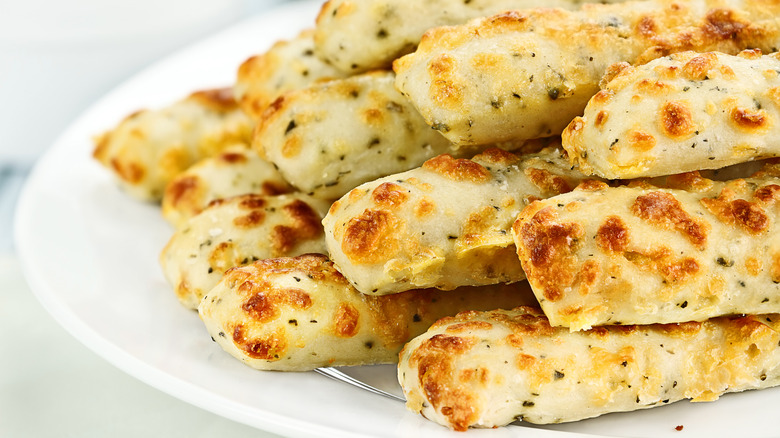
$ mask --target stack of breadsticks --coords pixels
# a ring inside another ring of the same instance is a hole
[[[410,409],[455,430],[505,425],[512,422],[555,423],[666,404],[683,399],[714,400],[724,393],[780,385],[780,165],[766,158],[780,157],[780,10],[779,0],[650,0],[591,4],[573,0],[545,3],[523,0],[408,2],[400,0],[329,0],[320,11],[315,28],[247,60],[240,68],[230,97],[223,92],[200,92],[165,109],[135,113],[98,139],[95,157],[115,172],[130,195],[159,202],[176,231],[159,258],[166,276],[184,306],[197,309],[212,338],[226,351],[251,366],[263,370],[309,370],[317,367],[399,362],[398,376]]]

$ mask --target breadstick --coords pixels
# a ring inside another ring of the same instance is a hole
[[[353,289],[324,255],[307,254],[298,257],[262,260],[249,265],[229,270],[223,279],[203,300],[199,308],[200,315],[213,339],[227,352],[251,367],[262,370],[304,371],[323,366],[338,366],[392,363],[398,362],[398,353],[406,342],[424,331],[437,319],[470,308],[498,308],[533,302],[533,297],[525,284],[459,289],[445,294],[434,290],[411,291],[384,297],[366,296]]]
[[[543,424],[574,421],[613,412],[629,411],[661,406],[684,399],[711,401],[723,394],[780,385],[780,315],[724,317],[701,322],[661,325],[599,327],[579,332],[551,327],[540,311],[528,308],[519,308],[512,311],[468,312],[438,321],[423,335],[411,341],[402,351],[398,371],[409,409],[450,428],[463,431],[470,427],[498,427],[517,420]]]
[[[540,7],[574,9],[581,6],[586,0],[445,0],[427,1],[389,0],[329,0],[324,4],[318,17],[314,35],[317,56],[345,72],[357,73],[373,69],[388,68],[393,60],[414,50],[426,30],[434,27],[464,23],[470,19],[491,15],[507,10]],[[626,0],[606,0],[599,3],[614,3]]]
[[[283,95],[268,108],[257,128],[253,144],[262,156],[275,164],[287,181],[303,192],[322,199],[336,199],[359,184],[387,175],[407,170],[418,166],[427,159],[450,150],[450,143],[437,132],[431,129],[404,97],[394,89],[392,72],[375,72],[317,84]]]
[[[276,195],[294,191],[271,164],[260,158],[256,152],[244,145],[229,148],[217,155],[203,159],[177,176],[166,186],[161,205],[162,216],[174,226],[179,226],[191,217],[202,211],[211,201],[245,194]]]
[[[484,144],[510,139],[526,139],[560,134],[573,117],[581,115],[589,99],[599,91],[599,81],[610,65],[619,62],[641,63],[670,53],[689,50],[735,53],[747,48],[759,48],[767,52],[780,45],[780,1],[705,0],[646,0],[609,5],[587,4],[578,11],[555,9],[534,9],[509,12],[472,21],[466,25],[438,28],[428,31],[415,52],[394,62],[398,89],[408,97],[430,125],[458,145]]]
[[[509,230],[519,212],[531,201],[569,191],[584,178],[579,172],[570,170],[560,149],[549,148],[537,154],[521,157],[499,149],[490,149],[470,160],[443,155],[427,161],[419,168],[387,177],[359,186],[333,204],[323,222],[330,256],[354,287],[364,293],[381,295],[416,288],[433,287],[441,289],[452,289],[459,286],[514,282],[525,278]]]
[[[316,82],[348,76],[332,66],[321,61],[314,53],[313,30],[309,29],[302,32],[295,38],[277,42],[263,54],[252,56],[239,66],[236,82],[234,86],[234,94],[242,110],[254,120],[258,120],[267,106],[283,93],[306,87]]]
[[[328,208],[328,203],[297,193],[276,196],[244,195],[214,201],[203,211],[190,219],[177,229],[161,253],[160,261],[164,274],[184,307],[196,308],[202,298],[220,279],[226,270],[261,259],[325,251],[321,220]]]
[[[161,109],[139,111],[128,116],[113,129],[95,138],[94,158],[115,174],[121,187],[130,195],[141,200],[159,202],[166,186],[173,178],[201,159],[216,154],[228,147],[238,144],[249,144],[253,125],[235,103],[230,89],[197,91],[186,98]]]
[[[582,117],[575,118],[563,132],[563,144],[572,159],[584,172],[611,179],[655,176],[704,169],[712,169],[752,160],[780,155],[780,129],[777,122],[780,118],[780,55],[763,56],[754,49],[735,56],[714,52],[684,52],[657,59],[638,67],[626,67],[590,100]]]
[[[512,231],[523,268],[551,324],[577,330],[605,324],[639,324],[699,321],[719,315],[780,312],[780,178],[751,178],[720,182],[693,177],[687,189],[661,189],[650,186],[577,189],[569,193],[533,203],[518,218]]]

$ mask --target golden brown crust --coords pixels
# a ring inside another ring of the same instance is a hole
[[[724,182],[707,180],[696,173],[666,180],[673,186],[688,186],[689,190],[658,188],[647,183],[592,191],[577,190],[533,203],[523,211],[513,226],[513,234],[523,268],[546,314],[552,323],[576,330],[604,324],[640,324],[695,321],[728,314],[780,312],[780,301],[775,296],[779,289],[773,269],[780,242],[776,234],[778,208],[773,195],[778,180],[771,178],[738,179]]]
[[[759,49],[734,56],[716,52],[703,53],[687,51],[654,60],[644,65],[625,69],[611,80],[599,94],[610,95],[610,100],[591,99],[582,116],[575,118],[565,130],[563,144],[573,161],[585,172],[608,178],[627,178],[648,177],[717,168],[778,155],[778,149],[774,141],[780,100],[775,99],[773,92],[780,82],[780,60],[775,56],[761,56]],[[724,29],[730,28],[722,23],[715,28]],[[605,121],[604,113],[611,115]]]
[[[447,154],[443,154],[425,161],[422,166],[423,168],[434,172],[458,182],[463,182],[482,183],[486,182],[491,178],[491,174],[486,168],[471,160],[465,159],[456,159]]]
[[[160,201],[167,184],[192,165],[204,158],[215,155],[228,148],[248,144],[253,124],[237,107],[225,89],[196,91],[186,98],[160,109],[138,111],[126,117],[112,129],[95,138],[93,157],[116,175],[120,186],[130,195],[141,200]]]
[[[202,300],[199,312],[208,330],[217,343],[229,353],[255,368],[281,370],[307,370],[322,366],[353,365],[396,362],[400,350],[407,341],[423,332],[437,319],[468,309],[506,308],[533,302],[533,297],[525,285],[465,288],[445,293],[433,290],[419,290],[379,297],[365,296],[352,288],[325,255],[307,254],[298,257],[261,260],[248,265],[227,270],[221,282]]]
[[[317,17],[315,38],[317,55],[343,72],[358,73],[374,69],[388,68],[393,60],[414,50],[426,30],[439,26],[463,23],[470,19],[494,14],[506,10],[540,6],[540,2],[533,0],[440,0],[421,2],[411,2],[404,0],[330,0],[324,3]],[[550,8],[576,9],[583,4],[583,0],[546,0],[544,6]],[[602,3],[620,2],[624,0],[607,0]]]
[[[473,20],[463,25],[431,29],[423,37],[416,51],[394,61],[398,88],[407,95],[429,124],[454,143],[461,145],[478,145],[510,139],[526,139],[560,134],[572,118],[581,114],[589,99],[599,92],[599,81],[604,74],[617,80],[624,75],[625,63],[610,70],[610,66],[626,62],[640,64],[684,50],[717,51],[734,54],[743,49],[756,48],[771,51],[780,39],[780,27],[774,17],[780,12],[780,6],[763,2],[739,2],[726,4],[715,0],[699,0],[683,3],[673,0],[651,0],[610,5],[588,4],[576,11],[540,8],[510,11]],[[659,112],[665,129],[675,138],[683,138],[694,132],[691,118],[695,113],[682,101]],[[645,95],[662,96],[666,87],[663,80],[644,83]],[[605,111],[600,120],[616,120],[617,111]],[[610,93],[601,93],[599,101],[611,100]],[[682,66],[667,74],[680,75]],[[699,74],[691,64],[688,74]]]
[[[550,148],[535,154],[520,156],[498,149],[491,149],[468,160],[444,155],[429,160],[420,168],[383,178],[356,188],[332,205],[324,221],[329,252],[334,261],[357,289],[366,294],[387,294],[415,288],[430,287],[449,289],[465,285],[479,285],[518,281],[524,278],[509,231],[517,214],[530,202],[568,191],[582,180],[580,175],[566,166],[566,160],[558,150]]]
[[[322,199],[335,199],[345,194],[358,185],[386,175],[404,171],[418,166],[428,159],[445,152],[463,155],[470,150],[454,151],[448,141],[428,126],[416,111],[394,87],[394,76],[392,72],[378,71],[315,84],[284,94],[273,102],[264,112],[255,132],[253,146],[264,157],[274,163],[286,180],[301,191]]]
[[[200,212],[210,203],[215,200],[251,193],[270,196],[288,193],[294,190],[282,177],[272,164],[260,158],[258,154],[244,145],[237,145],[211,157],[202,159],[177,176],[166,186],[161,203],[162,216],[174,226],[179,226],[191,217]]]
[[[597,327],[587,331],[574,332],[550,326],[541,312],[531,308],[518,308],[511,311],[465,312],[435,323],[426,333],[410,342],[401,353],[398,376],[405,393],[408,408],[454,430],[464,431],[471,427],[497,427],[517,420],[542,424],[572,421],[613,412],[628,411],[664,405],[684,399],[699,401],[715,400],[723,393],[780,385],[780,314],[715,318],[704,322],[658,325]]]
[[[178,228],[161,253],[160,261],[166,278],[185,307],[196,308],[201,299],[220,279],[230,268],[273,257],[292,256],[306,253],[325,252],[322,226],[320,222],[328,207],[328,203],[300,194],[294,193],[274,196],[250,194],[215,200],[201,212],[187,220]]]
[[[277,98],[288,91],[304,88],[314,83],[346,76],[335,68],[322,61],[314,54],[313,30],[305,30],[293,39],[278,41],[264,53],[252,56],[242,63],[238,68],[234,94],[242,110],[253,120],[259,120],[264,110]]]

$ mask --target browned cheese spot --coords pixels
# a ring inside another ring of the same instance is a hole
[[[368,190],[357,189],[353,189],[349,191],[349,195],[347,197],[348,201],[349,199],[350,204],[353,204],[358,201],[362,199],[368,192]],[[337,201],[332,204],[336,205],[336,203],[342,203],[339,201]]]
[[[471,368],[462,370],[460,373],[459,380],[464,383],[471,384],[478,382],[484,386],[488,381],[489,372],[487,368],[480,367],[475,369]]]
[[[736,107],[732,109],[730,116],[730,120],[741,130],[745,132],[753,132],[763,130],[769,128],[769,120],[766,111],[762,110],[754,110]]]
[[[391,213],[385,210],[366,209],[362,214],[349,220],[345,229],[341,246],[343,253],[354,263],[360,264],[367,263],[376,263],[382,261],[386,255],[395,253],[399,244],[394,235],[400,221]]]
[[[241,228],[253,228],[262,225],[265,219],[265,212],[261,210],[252,210],[246,215],[237,217],[233,219],[233,223],[236,227]]]
[[[294,158],[299,156],[302,150],[303,145],[303,141],[301,136],[295,133],[291,133],[285,137],[283,145],[281,150],[283,158],[290,159]]]
[[[770,272],[771,278],[774,283],[780,283],[780,252],[774,252],[771,257],[771,263]]]
[[[760,260],[754,257],[748,257],[745,262],[745,269],[751,276],[755,276],[759,275],[763,268],[762,263]]]
[[[192,175],[187,175],[174,180],[165,188],[165,198],[169,201],[172,206],[176,207],[181,204],[190,205],[195,205],[199,197],[199,194],[202,190],[199,177]]]
[[[706,243],[709,225],[693,218],[684,210],[680,202],[670,193],[659,191],[654,191],[637,197],[631,207],[632,214],[652,224],[675,230],[682,234],[695,246],[699,249],[703,249]]]
[[[196,101],[214,111],[225,112],[231,111],[237,108],[237,104],[233,96],[233,90],[232,87],[224,88],[196,91],[189,96]]]
[[[436,206],[433,200],[429,198],[425,197],[420,199],[417,203],[414,208],[414,212],[416,217],[422,219],[431,216],[435,210]]]
[[[598,280],[600,275],[601,270],[598,261],[594,260],[587,260],[582,265],[580,270],[577,274],[577,279],[580,284],[578,291],[581,295],[587,295]]]
[[[712,9],[707,13],[706,22],[702,28],[705,34],[717,40],[735,40],[740,38],[741,34],[749,25],[737,20],[733,10],[723,9]]]
[[[520,337],[547,337],[552,335],[557,331],[549,323],[549,322],[539,308],[523,306],[513,310],[523,310],[523,312],[515,315],[508,315],[502,312],[492,312],[490,320],[496,323],[500,323],[505,325],[511,329],[512,333]]]
[[[360,313],[351,303],[341,303],[336,311],[334,319],[334,331],[337,336],[345,338],[349,338],[355,336],[358,331],[358,326]]]
[[[638,34],[645,38],[651,38],[656,35],[657,31],[657,26],[652,16],[643,16],[639,21],[637,25]]]
[[[483,166],[471,160],[465,159],[456,159],[448,154],[443,154],[426,161],[422,167],[428,170],[439,174],[443,176],[459,182],[486,183],[491,179],[491,173]]]
[[[525,174],[534,185],[539,188],[543,195],[549,197],[564,193],[570,192],[572,188],[564,178],[545,169],[541,169],[530,167],[524,170]]]
[[[423,290],[412,290],[399,293],[380,296],[365,296],[364,300],[368,306],[368,313],[367,320],[371,321],[374,334],[380,336],[385,346],[389,349],[403,346],[411,337],[410,327],[413,323],[417,323],[424,327],[428,327],[433,321],[431,309],[429,305],[433,299],[439,297],[440,292],[433,289],[425,289]]]
[[[225,272],[229,268],[239,264],[240,260],[239,255],[234,243],[229,241],[224,241],[216,245],[208,256],[209,267],[217,274]]]
[[[489,330],[494,326],[490,323],[485,321],[469,321],[465,322],[453,324],[447,327],[446,333],[455,334],[463,333],[472,331],[483,330]]]
[[[242,164],[247,162],[248,160],[247,156],[243,153],[239,152],[224,152],[219,155],[219,159],[225,163],[234,164]]]
[[[630,251],[624,252],[623,255],[627,260],[635,265],[641,270],[652,273],[656,273],[662,276],[667,283],[681,283],[686,281],[700,272],[700,265],[696,260],[690,257],[675,258],[671,250],[667,247],[661,247],[647,252]]]
[[[741,199],[734,199],[736,195],[730,188],[724,188],[717,198],[705,198],[700,201],[705,207],[723,223],[730,226],[736,225],[745,231],[752,234],[759,234],[767,230],[770,224],[769,217],[761,206],[756,203]]]
[[[428,70],[431,80],[431,85],[430,89],[431,97],[434,101],[447,105],[457,105],[462,99],[461,92],[454,82],[453,76],[456,68],[456,62],[454,57],[445,53],[434,58],[428,65]]]
[[[774,87],[766,90],[766,92],[767,96],[771,99],[776,106],[780,106],[780,87]]]
[[[582,181],[577,185],[576,189],[579,190],[589,192],[595,192],[603,190],[609,188],[608,184],[602,181],[591,179],[587,179]]]
[[[288,306],[295,309],[304,310],[312,306],[312,299],[306,291],[295,288],[279,288],[267,282],[254,283],[250,282],[246,282],[242,284],[242,291],[248,293],[251,289],[252,295],[242,303],[242,310],[256,322],[267,322],[278,317],[280,313],[279,306]],[[245,285],[252,285],[252,287],[243,287]]]
[[[276,182],[268,181],[264,181],[261,185],[261,194],[271,196],[289,193],[291,192],[291,188],[283,184]]]
[[[695,128],[693,122],[690,110],[685,103],[673,101],[670,101],[665,103],[660,110],[659,117],[662,132],[670,137],[675,138],[685,137],[694,132]]]
[[[665,66],[667,65],[659,65],[654,68],[654,72],[658,74],[661,78],[666,79],[677,79],[680,73],[681,68],[675,65]]]
[[[636,84],[635,88],[639,93],[644,94],[650,96],[662,96],[672,91],[673,87],[666,83],[659,80],[646,79],[642,79]]]
[[[278,225],[274,227],[270,234],[271,245],[279,255],[287,254],[302,242],[315,239],[322,235],[324,231],[319,214],[309,205],[305,202],[301,200],[295,200],[283,206],[282,210],[289,219],[289,225]]]
[[[654,148],[656,144],[656,140],[653,135],[644,131],[638,130],[632,130],[627,133],[627,140],[629,145],[634,148],[641,151],[648,151]]]
[[[498,212],[492,206],[484,206],[478,210],[471,212],[464,222],[461,228],[461,236],[458,241],[470,246],[479,243],[482,238],[493,230],[497,221]]]
[[[627,247],[630,241],[629,231],[622,219],[617,216],[609,216],[604,222],[597,231],[596,237],[596,241],[599,247],[603,250],[615,253],[624,251]]]
[[[529,370],[535,366],[536,357],[526,354],[520,353],[517,357],[515,362],[516,366],[519,370]]]
[[[688,191],[704,191],[710,189],[713,185],[713,181],[709,179],[702,177],[699,171],[688,172],[679,174],[671,175],[667,177],[665,186],[672,189],[678,189]]]
[[[615,93],[607,89],[606,89],[600,91],[594,95],[590,102],[592,102],[599,105],[603,105],[610,101]]]
[[[729,80],[736,80],[737,78],[735,73],[732,68],[726,65],[720,65],[717,70],[720,74],[722,78]]]
[[[233,343],[249,357],[255,359],[274,361],[279,360],[287,348],[287,342],[285,336],[284,329],[280,328],[273,332],[262,337],[252,338],[247,338],[245,327],[241,324],[237,324],[233,331]]]
[[[146,167],[140,163],[132,162],[126,162],[113,158],[109,161],[112,168],[119,177],[124,181],[131,184],[138,184],[143,181],[146,175]]]
[[[594,121],[594,126],[598,128],[602,128],[607,121],[609,117],[609,112],[605,110],[602,110],[598,112]],[[572,130],[576,129],[573,126]]]
[[[479,418],[480,413],[470,394],[458,385],[449,383],[455,379],[453,362],[454,358],[465,353],[472,348],[475,343],[474,339],[438,334],[424,341],[413,352],[410,358],[410,367],[416,367],[420,387],[423,391],[425,397],[433,407],[444,415],[452,428],[458,431],[464,431]]]
[[[496,165],[504,166],[505,167],[516,163],[520,161],[520,157],[517,155],[499,148],[489,148],[474,157],[474,161],[480,161]]]
[[[563,296],[563,289],[570,286],[575,279],[577,258],[574,254],[580,244],[579,240],[584,234],[584,227],[578,223],[566,223],[558,222],[558,217],[553,207],[549,206],[539,211],[528,220],[515,222],[514,226],[516,234],[520,236],[521,246],[518,251],[522,259],[528,258],[528,264],[524,265],[528,278],[541,287],[544,297],[551,301],[559,301]],[[520,254],[521,250],[526,256]]]
[[[362,122],[370,126],[380,126],[385,123],[385,112],[379,109],[375,108],[367,108],[361,112],[362,118]]]
[[[759,49],[745,49],[747,50],[742,50],[737,56],[741,57],[741,58],[753,60],[761,58],[763,52]]]
[[[372,191],[372,199],[378,206],[387,208],[396,209],[400,207],[408,198],[408,194],[406,189],[399,185],[391,182],[386,182],[381,184]]]
[[[673,261],[664,265],[660,266],[660,272],[669,283],[680,283],[685,281],[700,271],[700,264],[693,258],[688,257],[680,260]]]
[[[247,281],[256,282],[261,279],[266,275],[284,274],[285,275],[295,272],[300,272],[305,276],[317,281],[325,281],[341,285],[348,285],[347,281],[340,272],[336,270],[333,264],[326,255],[320,254],[306,254],[294,257],[284,257],[258,260],[247,266],[229,271],[227,275],[229,278],[235,276],[241,281]]]
[[[692,336],[700,332],[703,323],[694,321],[693,321],[679,323],[663,324],[654,325],[652,329],[675,338],[683,338]]]
[[[241,209],[252,210],[261,209],[265,207],[267,203],[266,199],[262,196],[253,194],[242,196],[238,206]]]
[[[755,191],[754,196],[756,199],[765,204],[771,204],[780,199],[780,185],[773,184],[769,184],[761,187]]]
[[[699,81],[705,79],[711,69],[713,69],[718,63],[717,56],[713,53],[709,52],[698,55],[689,60],[683,67],[682,71],[685,78],[691,80],[695,80]]]

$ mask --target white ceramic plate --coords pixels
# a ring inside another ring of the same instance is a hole
[[[294,2],[220,33],[150,67],[99,101],[70,127],[36,166],[21,196],[16,219],[16,244],[29,282],[41,302],[67,330],[102,357],[138,379],[190,403],[248,425],[286,435],[328,437],[520,437],[644,436],[651,437],[778,436],[780,429],[780,389],[729,395],[714,403],[696,404],[682,402],[661,408],[623,414],[613,414],[582,422],[545,427],[511,425],[505,428],[454,433],[406,411],[402,403],[371,394],[313,373],[260,372],[248,368],[219,349],[210,339],[196,314],[181,307],[163,278],[157,263],[158,253],[173,231],[162,219],[156,206],[141,204],[123,195],[116,187],[111,176],[91,159],[91,136],[111,127],[125,115],[140,108],[162,106],[202,87],[222,86],[233,82],[236,67],[249,56],[263,51],[278,39],[293,37],[301,28],[312,25],[318,2]],[[396,385],[393,366],[354,368],[352,372],[380,386]]]

